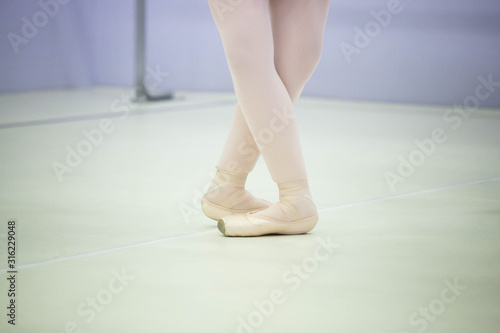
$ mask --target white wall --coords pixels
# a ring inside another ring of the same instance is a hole
[[[348,62],[341,49],[342,43],[354,45],[355,26],[364,30],[366,24],[374,19],[370,11],[384,9],[392,0],[332,0],[322,61],[303,94],[341,99],[449,105],[460,103],[475,91],[479,76],[487,77],[491,74],[494,81],[500,81],[500,1],[493,0],[400,0],[401,12],[392,16],[390,24],[370,39],[370,43]],[[9,38],[9,32],[23,37],[23,16],[32,23],[34,18],[43,19],[41,3],[52,3],[56,0],[0,0],[0,92],[4,92],[99,85],[132,86],[134,82],[134,0],[57,0],[68,4],[61,4],[53,17],[46,15],[48,21],[20,44],[16,53]],[[162,89],[217,91],[232,91],[231,82],[220,41],[205,0],[148,0],[148,65],[170,73]],[[479,106],[500,108],[500,87]]]

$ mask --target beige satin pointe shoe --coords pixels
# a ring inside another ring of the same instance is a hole
[[[217,168],[217,172],[214,178],[212,185],[202,198],[201,201],[202,210],[206,216],[216,221],[225,216],[236,214],[244,214],[250,212],[257,212],[266,209],[272,204],[265,200],[256,198],[249,192],[245,190],[245,184],[248,174],[228,172]]]
[[[295,182],[278,184],[280,195],[280,201],[274,204],[269,208],[259,213],[249,213],[222,217],[218,222],[218,228],[220,232],[226,236],[258,236],[270,234],[302,234],[311,231],[316,225],[319,218],[316,207],[312,201],[306,180]]]

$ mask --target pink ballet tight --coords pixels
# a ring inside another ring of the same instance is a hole
[[[222,40],[238,102],[226,143],[218,165],[218,169],[239,173],[248,173],[253,169],[261,153],[273,180],[278,184],[306,181],[307,175],[299,138],[299,133],[293,105],[300,95],[304,86],[317,66],[321,54],[325,24],[328,12],[329,0],[208,0],[211,11]]]

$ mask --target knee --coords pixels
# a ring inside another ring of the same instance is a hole
[[[286,87],[293,102],[297,100],[303,88],[315,70],[321,58],[322,50],[322,43],[307,42],[309,43],[295,47],[295,52],[284,53],[286,52],[276,54],[275,61],[275,66],[278,73],[283,82]]]
[[[301,68],[302,73],[301,74],[307,78],[313,73],[319,62],[321,58],[322,52],[322,48],[323,44],[322,40],[317,40],[311,39],[302,44],[298,46],[298,51],[295,57],[292,56],[292,60],[298,65],[297,68]]]
[[[303,81],[307,81],[314,71],[320,61],[322,53],[322,40],[308,40],[301,43],[298,43],[291,48],[287,48],[287,50],[293,49],[293,52],[285,51],[276,53],[275,60],[276,67],[279,73],[286,77],[295,78],[295,80]]]
[[[231,43],[225,47],[225,53],[228,63],[231,68],[239,70],[243,70],[251,65],[253,60],[252,55],[251,49],[246,45],[240,41],[236,41]]]
[[[268,68],[268,65],[273,65],[273,53],[266,51],[273,48],[266,48],[262,46],[262,41],[258,41],[252,36],[245,37],[241,35],[225,36],[223,43],[226,57],[229,65],[232,71],[240,72],[256,71],[264,68]]]
[[[321,58],[323,49],[323,40],[319,40],[317,41],[313,41],[309,47],[309,51],[307,55],[304,57],[308,58],[306,60],[314,70],[315,69],[319,62]]]

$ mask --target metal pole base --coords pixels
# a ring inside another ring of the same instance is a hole
[[[135,94],[134,101],[137,102],[146,102],[161,101],[170,100],[174,99],[174,93],[170,92],[164,94],[158,95],[152,95],[147,92],[147,91],[140,88],[141,89],[137,89]]]
[[[172,92],[160,95],[151,95],[146,88],[144,82],[146,63],[145,57],[146,49],[146,5],[145,0],[136,0],[136,88],[135,102],[142,102],[171,100],[174,97]]]

